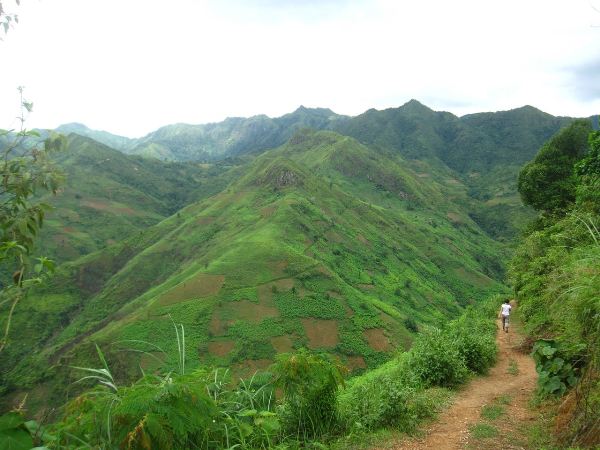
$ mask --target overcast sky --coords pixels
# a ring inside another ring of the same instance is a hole
[[[227,117],[265,114],[275,118],[299,107],[328,107],[340,114],[357,115],[370,108],[397,107],[414,97],[435,110],[445,110],[461,115],[473,112],[504,110],[529,104],[555,115],[586,116],[600,113],[600,0],[369,0],[22,0],[18,8],[13,0],[3,0],[4,8],[19,13],[21,22],[0,41],[0,128],[15,127],[18,110],[16,87],[22,84],[35,106],[26,126],[52,128],[67,122],[82,122],[90,127],[136,138],[170,122],[202,123],[220,121]]]

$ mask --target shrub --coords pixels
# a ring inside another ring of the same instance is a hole
[[[446,332],[447,339],[453,343],[465,364],[468,369],[475,373],[484,374],[495,363],[497,354],[497,348],[495,340],[495,336],[496,328],[493,322],[478,318],[473,315],[466,314],[450,326]]]
[[[435,328],[417,338],[411,352],[411,367],[423,382],[427,386],[432,386],[453,387],[465,381],[468,375],[468,370],[463,358],[455,344],[440,330]]]
[[[339,387],[343,385],[342,366],[333,362],[323,355],[311,353],[304,348],[294,354],[282,354],[278,356],[273,367],[276,386],[282,389],[284,397],[279,412],[285,431],[303,440],[322,435],[332,430],[338,421],[338,413],[336,393]]]
[[[416,417],[413,410],[418,408],[418,398],[417,393],[420,388],[420,380],[409,367],[409,355],[406,353],[378,368],[352,380],[345,390],[339,395],[340,407],[343,421],[349,428],[373,430],[382,427],[393,427],[406,432],[413,428]]]

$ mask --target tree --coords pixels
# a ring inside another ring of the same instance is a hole
[[[590,134],[589,139],[590,150],[583,159],[576,164],[575,168],[575,172],[578,178],[577,195],[577,203],[596,213],[600,213],[600,130]]]
[[[19,16],[15,13],[6,11],[1,0],[0,3],[0,31],[3,31],[5,35],[14,23],[15,24],[19,22]],[[14,0],[17,6],[20,4],[20,0]]]
[[[574,172],[574,166],[585,154],[588,148],[588,136],[592,130],[590,122],[586,120],[576,120],[570,125],[560,131],[547,142],[539,151],[533,161],[525,165],[519,173],[518,182],[518,190],[524,204],[531,206],[535,209],[552,213],[563,211],[575,201],[576,189],[576,176]]]
[[[0,130],[0,308],[10,305],[4,326],[4,333],[0,340],[0,352],[4,349],[10,328],[11,319],[15,308],[31,286],[40,282],[43,274],[53,270],[54,266],[51,260],[41,257],[35,259],[31,257],[34,241],[43,223],[45,213],[51,207],[34,195],[39,191],[48,191],[55,195],[62,181],[62,176],[49,158],[52,153],[65,147],[65,136],[50,132],[44,139],[38,131],[24,129],[25,114],[31,111],[33,104],[23,99],[23,87],[18,87],[21,98],[20,130]]]

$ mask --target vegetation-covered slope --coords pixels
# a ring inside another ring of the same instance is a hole
[[[173,160],[192,161],[222,159],[229,156],[262,151],[280,146],[290,138],[294,132],[302,128],[324,129],[337,121],[346,118],[323,108],[306,108],[301,106],[296,111],[277,118],[272,118],[262,115],[246,118],[227,118],[224,122],[200,125],[176,124],[163,127],[138,140],[135,146],[128,152]]]
[[[600,443],[600,242],[600,133],[591,131],[590,123],[576,122],[555,136],[543,146],[533,161],[524,167],[519,176],[520,191],[524,201],[530,204],[540,211],[540,216],[518,247],[510,269],[512,283],[521,305],[520,310],[531,338],[539,340],[533,348],[539,376],[538,389],[542,395],[557,398],[567,393],[560,407],[554,429],[562,445],[596,448]]]
[[[340,116],[327,109],[300,108],[294,112],[274,119],[263,116],[247,118],[231,118],[219,123],[200,125],[177,124],[164,127],[123,147],[123,151],[153,156],[161,159],[193,161],[222,159],[230,155],[256,154],[281,145],[297,130],[306,127],[317,129],[330,129],[355,138],[360,142],[384,153],[397,152],[407,160],[425,160],[439,168],[450,167],[469,188],[469,196],[488,202],[484,208],[472,207],[471,217],[493,237],[508,240],[513,239],[527,221],[533,218],[531,210],[523,207],[518,197],[515,180],[520,166],[532,158],[536,151],[549,137],[572,119],[552,116],[529,106],[503,112],[471,114],[460,118],[450,113],[433,111],[414,99],[402,106],[380,111],[373,109],[355,117]]]
[[[387,359],[396,346],[408,347],[418,324],[445,321],[463,306],[502,289],[502,250],[498,243],[490,239],[468,216],[467,188],[448,171],[433,169],[423,162],[418,173],[397,154],[386,156],[351,139],[331,132],[300,131],[286,145],[257,157],[239,179],[215,196],[189,206],[156,225],[106,249],[62,266],[49,284],[24,301],[14,319],[21,334],[1,356],[3,367],[12,367],[1,382],[12,393],[38,385],[60,396],[72,372],[67,366],[87,363],[94,356],[90,341],[100,342],[110,352],[110,342],[143,339],[167,349],[173,346],[171,318],[185,325],[189,356],[193,362],[230,366],[238,373],[247,373],[272,362],[275,354],[304,346],[333,352],[354,370],[375,365]],[[138,364],[150,368],[154,359],[115,352],[116,370],[121,377],[134,373]],[[34,323],[45,323],[42,331]]]
[[[75,259],[123,239],[133,233],[156,223],[193,201],[212,195],[222,189],[231,180],[231,175],[224,173],[232,167],[226,162],[210,165],[171,162],[167,163],[154,159],[127,155],[87,138],[72,134],[68,140],[67,148],[56,155],[56,164],[65,175],[66,183],[59,195],[48,197],[47,200],[54,208],[47,216],[38,245],[37,251],[60,262]]]

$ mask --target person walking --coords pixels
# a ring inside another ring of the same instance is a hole
[[[508,299],[506,299],[502,305],[501,308],[500,313],[502,321],[502,329],[507,333],[508,333],[509,323],[509,319],[511,308],[512,308]]]

